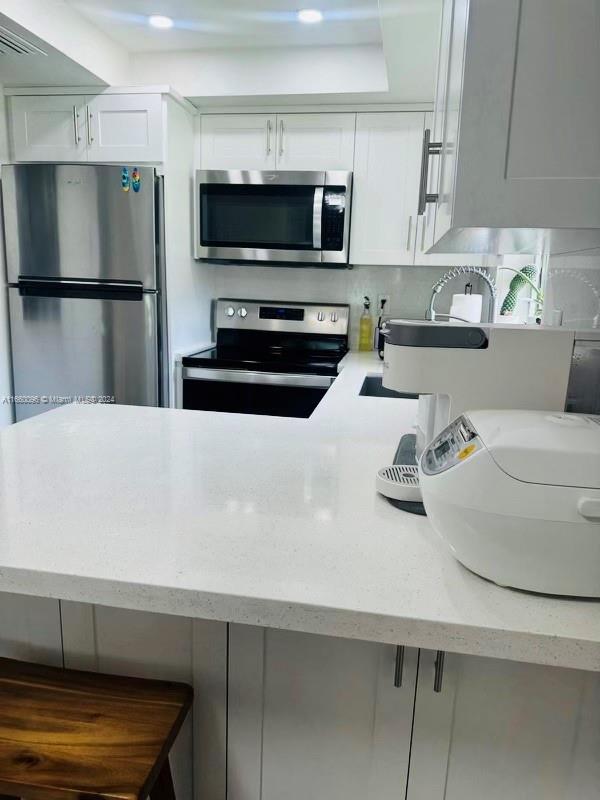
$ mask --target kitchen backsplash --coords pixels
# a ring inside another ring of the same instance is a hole
[[[405,266],[396,267],[384,266],[360,266],[347,270],[304,268],[290,268],[226,265],[215,265],[215,279],[216,297],[228,297],[254,299],[350,303],[351,307],[351,347],[356,348],[358,339],[358,323],[365,294],[372,300],[373,317],[376,322],[378,296],[387,294],[390,298],[390,303],[385,312],[394,316],[420,319],[424,318],[431,294],[431,287],[447,270],[442,267]],[[448,312],[451,302],[451,295],[462,290],[463,282],[456,280],[441,292],[436,302],[436,311]],[[474,292],[480,290],[474,282]]]
[[[545,321],[551,322],[553,310],[560,310],[563,314],[563,325],[581,330],[595,329],[600,328],[600,255],[590,256],[556,256],[549,259],[546,284]]]

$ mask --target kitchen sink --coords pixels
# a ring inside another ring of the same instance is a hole
[[[359,393],[360,396],[364,396],[385,398],[408,399],[418,399],[418,395],[411,393],[404,393],[391,390],[383,386],[381,375],[368,375],[364,380]]]

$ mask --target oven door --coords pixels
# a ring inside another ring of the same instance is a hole
[[[351,172],[286,172],[198,171],[196,177],[196,258],[212,260],[243,261],[344,265],[348,264],[349,208]]]
[[[335,379],[331,376],[257,372],[241,370],[228,370],[185,367],[183,373],[182,407],[186,409],[288,417],[309,418]]]

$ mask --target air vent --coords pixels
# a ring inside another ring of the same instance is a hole
[[[4,27],[0,25],[0,55],[28,55],[30,54],[48,56],[46,52],[24,38]]]

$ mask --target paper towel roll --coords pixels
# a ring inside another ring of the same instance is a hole
[[[450,315],[462,318],[471,322],[477,323],[481,321],[482,309],[482,300],[483,296],[480,294],[453,294],[452,303],[450,311]]]

